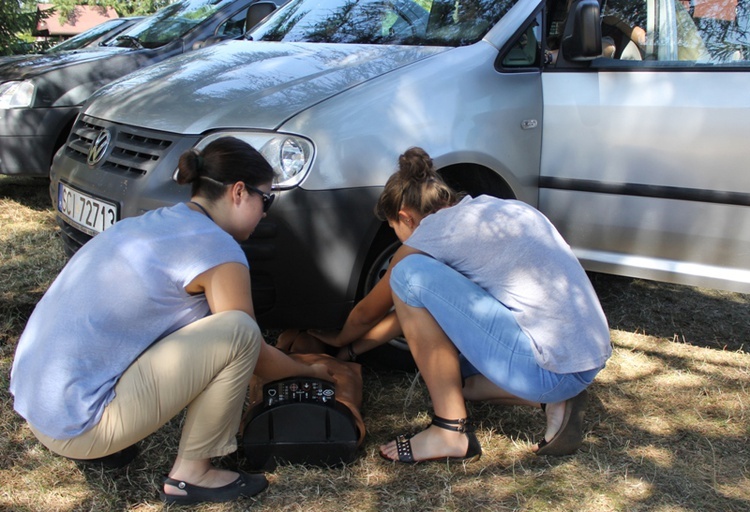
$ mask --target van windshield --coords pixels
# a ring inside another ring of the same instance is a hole
[[[174,3],[163,8],[144,20],[125,31],[110,42],[106,44],[107,46],[156,48],[164,45],[182,36],[196,26],[200,24],[226,5],[234,2],[236,0],[182,0]]]
[[[460,46],[476,43],[518,0],[292,0],[248,35],[249,39],[257,41],[312,42],[329,43],[409,45]]]

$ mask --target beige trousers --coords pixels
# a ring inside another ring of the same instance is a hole
[[[178,453],[181,457],[194,460],[222,456],[237,450],[236,439],[247,389],[257,361],[263,339],[257,324],[248,314],[237,311],[228,311],[209,316],[193,323],[167,336],[145,351],[122,375],[115,388],[116,396],[106,407],[100,422],[92,429],[72,439],[58,440],[47,437],[29,425],[36,437],[53,452],[73,459],[89,459],[102,457],[119,451],[147,437],[187,407]]]

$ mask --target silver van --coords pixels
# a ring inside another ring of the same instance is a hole
[[[374,218],[372,208],[400,153],[414,145],[425,147],[449,183],[469,193],[519,198],[539,208],[559,229],[587,269],[750,293],[750,145],[747,141],[750,113],[750,44],[747,0],[553,0],[292,0],[240,40],[229,41],[160,63],[103,88],[87,103],[52,166],[51,193],[67,249],[72,252],[118,220],[187,199],[189,191],[172,181],[180,153],[228,134],[242,138],[261,150],[281,174],[275,186],[281,197],[244,247],[250,260],[256,310],[265,326],[339,327],[353,305],[377,279],[395,248],[393,232]]]

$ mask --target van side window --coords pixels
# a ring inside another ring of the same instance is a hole
[[[750,65],[750,29],[747,0],[603,0],[601,9],[603,58],[624,61],[635,67],[663,66],[667,63],[670,67],[719,66]],[[594,62],[596,67],[608,67],[606,60]]]
[[[502,59],[501,63],[501,67],[507,69],[520,68],[539,67],[540,63],[541,47],[541,14],[539,14],[526,29],[521,34]]]

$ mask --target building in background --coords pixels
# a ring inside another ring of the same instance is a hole
[[[110,7],[77,5],[67,18],[56,11],[50,17],[42,18],[40,12],[53,8],[54,4],[40,3],[37,7],[38,22],[33,33],[39,40],[46,40],[50,42],[62,41],[94,27],[108,20],[115,19],[119,17],[114,8]]]

